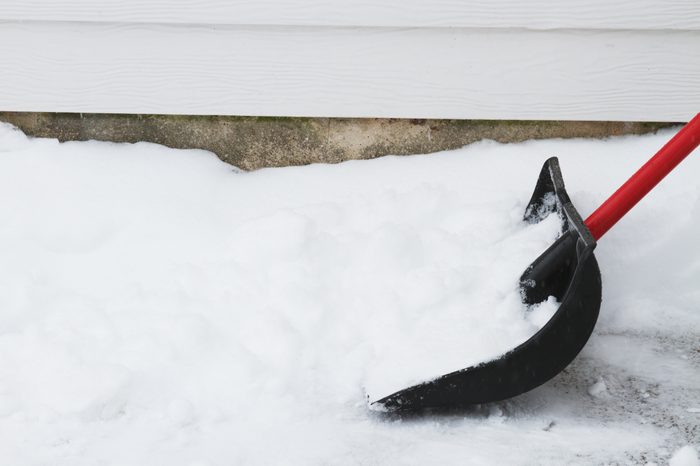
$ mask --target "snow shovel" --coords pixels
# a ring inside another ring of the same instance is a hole
[[[561,305],[548,323],[529,339],[499,358],[447,374],[430,381],[409,387],[372,403],[373,408],[388,411],[412,411],[430,408],[452,408],[503,400],[519,395],[543,384],[565,369],[579,353],[591,335],[598,317],[601,301],[601,275],[593,252],[597,241],[678,164],[700,144],[700,114],[698,114],[608,199],[584,221],[572,204],[566,191],[557,158],[551,158],[545,162],[531,199],[525,211],[524,220],[533,223],[538,222],[548,213],[556,212],[562,219],[563,227],[561,236],[526,269],[520,280],[522,300],[528,305],[541,302],[553,295]]]

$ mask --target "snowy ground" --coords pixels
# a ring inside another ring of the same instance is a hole
[[[150,144],[67,143],[29,138],[5,124],[0,134],[0,465],[29,465],[432,464],[667,464],[696,464],[700,428],[700,154],[694,154],[601,241],[596,252],[603,274],[603,303],[597,330],[580,356],[563,374],[544,386],[514,400],[457,411],[399,418],[369,411],[366,401],[374,386],[451,369],[469,359],[476,337],[482,344],[535,331],[511,300],[522,261],[549,241],[552,230],[530,230],[518,221],[545,158],[558,155],[571,197],[584,217],[674,133],[598,140],[556,140],[507,145],[485,142],[447,153],[241,173],[205,152],[173,150]],[[459,343],[459,332],[471,332],[471,343]]]

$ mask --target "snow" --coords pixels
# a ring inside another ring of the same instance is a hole
[[[516,399],[470,409],[399,418],[370,411],[366,401],[396,388],[494,356],[532,335],[557,307],[551,300],[532,313],[525,313],[517,295],[517,278],[527,264],[554,239],[558,225],[555,216],[535,226],[519,222],[544,159],[557,154],[574,203],[585,217],[674,132],[599,140],[552,140],[503,145],[487,141],[441,154],[241,172],[203,151],[175,150],[151,144],[118,144],[30,139],[6,124],[0,127],[0,435],[2,464],[157,464],[180,465],[265,464],[515,464],[666,463],[677,449],[700,442],[697,402],[700,397],[700,251],[695,247],[700,229],[700,159],[693,155],[601,241],[596,251],[603,277],[603,303],[597,330],[578,359],[552,382]]]
[[[690,445],[686,445],[675,452],[671,458],[669,462],[669,466],[700,466],[700,460],[698,457],[698,453],[696,449]]]
[[[588,388],[588,392],[590,396],[596,397],[600,397],[604,396],[607,392],[607,386],[602,378],[599,378],[597,382],[592,385]],[[643,394],[644,398],[648,397],[648,394]]]

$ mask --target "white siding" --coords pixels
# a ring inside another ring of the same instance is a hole
[[[359,117],[683,121],[700,111],[700,1],[692,0],[602,2],[598,0],[565,2],[549,0],[476,2],[437,0],[433,2],[387,0],[372,2],[289,0],[233,1],[101,0],[4,0],[0,4],[0,111],[41,111]]]
[[[533,29],[581,28],[590,29],[671,29],[700,30],[700,1],[696,0],[361,0],[93,0],[1,0],[0,5],[0,20],[80,21],[85,22],[141,22],[163,24],[292,25],[321,26],[433,27],[460,27],[481,28],[502,27]]]

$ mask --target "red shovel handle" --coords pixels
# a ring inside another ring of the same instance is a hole
[[[598,240],[685,158],[700,144],[700,113],[689,122],[664,146],[597,209],[584,222],[596,240]]]

